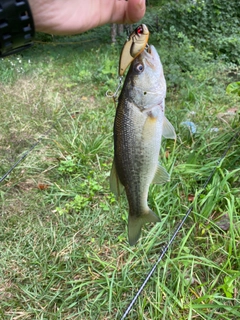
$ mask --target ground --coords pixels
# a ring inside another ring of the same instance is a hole
[[[168,84],[168,93],[166,103],[166,114],[178,133],[176,144],[171,141],[163,141],[160,158],[161,163],[171,174],[171,182],[163,186],[151,186],[149,194],[149,205],[161,218],[161,223],[146,226],[136,247],[130,247],[127,241],[127,223],[128,207],[124,194],[120,200],[116,200],[109,190],[109,176],[113,154],[113,124],[115,112],[114,102],[105,96],[107,89],[114,90],[117,84],[117,71],[120,46],[100,43],[95,39],[76,36],[71,38],[56,38],[48,42],[38,43],[31,49],[17,56],[12,56],[1,61],[0,132],[0,176],[4,175],[21,157],[27,155],[1,183],[0,224],[0,319],[118,319],[124,312],[181,220],[192,204],[193,210],[130,312],[130,319],[240,319],[240,284],[240,177],[239,136],[231,143],[232,138],[239,130],[239,95],[226,93],[226,87],[232,80],[228,66],[216,61],[182,76],[180,87],[175,84],[173,67],[167,64],[167,56],[160,46],[156,45],[162,59]],[[214,169],[213,176],[201,194],[202,188]],[[196,132],[189,127],[189,122],[195,126]],[[39,141],[37,145],[28,153],[32,145]],[[229,145],[229,152],[221,158]]]

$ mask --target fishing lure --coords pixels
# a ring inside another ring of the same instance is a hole
[[[115,99],[120,88],[122,84],[123,75],[130,63],[148,46],[149,31],[146,25],[145,24],[141,24],[134,30],[125,43],[122,49],[119,62],[119,82],[116,90],[113,94],[109,89],[106,93],[106,96]]]
[[[125,43],[121,52],[119,64],[119,76],[123,76],[124,73],[127,68],[132,61],[144,50],[147,45],[148,40],[149,36],[149,31],[146,25],[145,24],[141,24],[134,30]]]

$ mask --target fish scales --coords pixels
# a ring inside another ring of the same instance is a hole
[[[172,126],[164,117],[164,100],[166,93],[166,85],[160,60],[155,48],[151,45],[146,52],[145,49],[132,63],[128,73],[120,96],[115,118],[114,127],[114,160],[110,180],[111,190],[118,196],[124,186],[129,205],[128,236],[130,245],[134,245],[140,236],[142,225],[147,222],[158,222],[160,220],[148,206],[147,200],[149,187],[152,182],[157,183],[162,183],[169,180],[169,176],[165,170],[159,165],[158,160],[164,124],[165,121],[172,132],[167,134],[175,138],[175,132]]]

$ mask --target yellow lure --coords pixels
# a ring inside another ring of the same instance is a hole
[[[125,43],[121,52],[119,64],[119,76],[122,76],[129,65],[145,48],[147,44],[149,36],[149,31],[146,25],[145,24],[141,24],[135,29],[129,37],[129,38]]]

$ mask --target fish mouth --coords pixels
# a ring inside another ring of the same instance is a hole
[[[158,55],[154,46],[152,45],[148,45],[145,51],[146,55],[145,56],[146,62],[150,67],[154,69],[155,68],[155,64],[157,60],[158,56]]]
[[[151,49],[151,45],[148,45],[147,48],[146,48],[148,53],[151,54],[152,50]]]
[[[158,54],[154,46],[152,45],[148,45],[146,48],[145,52],[147,53],[147,56],[152,58],[153,59],[157,59],[158,55]]]

